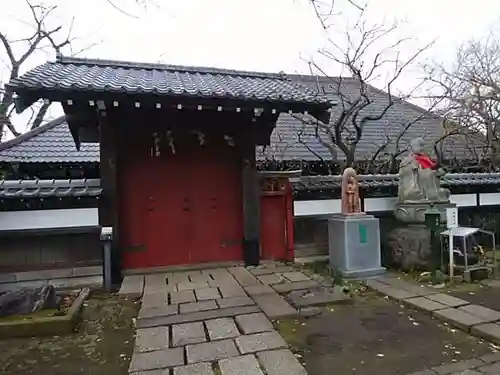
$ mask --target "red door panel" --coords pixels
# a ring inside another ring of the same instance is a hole
[[[270,195],[268,196],[263,196],[261,200],[261,247],[262,251],[261,258],[267,260],[285,260],[287,257],[287,243],[286,220],[285,199],[285,195],[278,195],[274,196]]]

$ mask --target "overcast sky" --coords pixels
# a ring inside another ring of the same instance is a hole
[[[46,0],[45,4],[59,4],[57,17],[50,22],[68,25],[75,16],[73,35],[81,37],[73,43],[73,51],[98,43],[78,56],[188,65],[211,66],[225,68],[265,71],[309,72],[305,60],[316,57],[316,51],[325,44],[325,36],[307,0],[154,0],[160,7],[152,6],[145,10],[135,5],[135,0],[114,0],[122,9],[139,17],[133,18],[122,14],[104,0]],[[425,57],[451,62],[455,48],[465,40],[482,35],[496,22],[500,21],[500,1],[490,0],[477,0],[473,2],[464,0],[371,0],[369,20],[389,23],[396,19],[405,21],[404,35],[412,35],[415,47],[437,38],[437,43]],[[23,21],[29,20],[29,11],[23,0],[0,0],[0,30],[13,39],[21,37],[29,30]],[[37,53],[24,68],[30,68],[54,58],[53,53]],[[4,81],[8,72],[5,52],[0,45],[1,77]],[[346,11],[336,17],[339,25],[349,21],[353,14]],[[336,66],[324,66],[331,74],[337,74]],[[18,119],[14,122],[20,130],[25,130],[22,121]]]

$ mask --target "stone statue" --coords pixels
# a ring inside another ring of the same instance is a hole
[[[357,178],[357,174],[355,170],[349,167],[344,170],[342,177],[342,182],[341,201],[342,205],[341,209],[341,213],[345,215],[356,214],[361,213],[360,205],[359,190],[359,186]]]
[[[449,201],[449,190],[440,187],[440,179],[444,172],[429,156],[422,151],[423,144],[424,142],[422,138],[417,138],[411,141],[410,153],[400,162],[398,200],[401,202],[420,202],[425,201],[438,202]]]

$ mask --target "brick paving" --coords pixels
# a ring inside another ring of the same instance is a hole
[[[137,329],[134,351],[128,372],[133,375],[173,374],[177,375],[210,374],[234,375],[238,374],[303,375],[306,371],[288,347],[284,340],[272,325],[272,320],[283,317],[297,316],[298,309],[308,305],[304,297],[297,303],[297,292],[304,292],[306,296],[320,297],[320,304],[326,304],[347,298],[292,267],[279,264],[270,264],[255,268],[235,267],[155,274],[126,276],[118,295],[133,297],[142,297],[142,302],[136,324]]]
[[[409,307],[414,308],[429,314],[435,318],[495,344],[500,345],[500,312],[480,305],[472,304],[465,300],[453,296],[438,289],[427,288],[417,283],[400,279],[393,275],[385,275],[375,280],[367,280],[366,283],[368,287]],[[485,356],[456,362],[422,370],[407,375],[471,375],[500,374],[500,353],[494,353]]]

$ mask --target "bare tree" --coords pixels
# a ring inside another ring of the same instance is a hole
[[[134,14],[127,10],[126,9],[123,5],[122,0],[120,0],[121,4],[119,5],[118,6],[119,2],[118,0],[105,0],[109,5],[122,14],[128,17],[135,18],[140,18],[135,14]],[[152,6],[158,8],[160,7],[158,3],[156,1],[152,0],[133,0],[133,3],[137,6],[145,10]]]
[[[466,130],[468,134],[475,136],[477,142],[473,145],[474,153],[478,153],[478,148],[485,147],[480,152],[488,159],[492,161],[496,160],[500,151],[500,36],[499,30],[494,30],[485,38],[468,41],[459,48],[454,63],[448,67],[443,64],[434,63],[425,67],[428,74],[428,80],[431,84],[429,97],[442,101],[441,111],[445,113],[449,121]]]
[[[16,78],[21,74],[24,67],[37,53],[51,51],[58,54],[65,48],[71,49],[72,39],[71,34],[74,18],[66,27],[56,22],[57,5],[46,5],[29,0],[24,0],[28,16],[23,18],[22,23],[32,29],[29,34],[20,38],[15,38],[0,26],[0,50],[4,50],[7,57],[9,71],[6,83],[0,81],[0,137],[4,136],[6,127],[13,135],[17,136],[21,133],[14,127],[10,119],[14,111],[14,96],[12,91],[5,87],[7,82]],[[31,107],[31,118],[29,122],[31,129],[38,127],[42,122],[50,106],[50,102],[40,102]]]
[[[351,3],[358,14],[356,22],[335,36],[329,34],[335,23],[329,21],[330,17],[338,17],[333,10],[335,2],[328,6],[315,0],[310,0],[319,21],[327,36],[327,46],[319,50],[320,57],[327,63],[309,62],[311,74],[318,76],[317,89],[325,93],[325,79],[329,80],[328,91],[337,102],[332,114],[332,121],[328,124],[309,119],[309,125],[314,125],[314,136],[321,145],[328,149],[335,161],[339,150],[344,156],[346,166],[352,165],[355,159],[357,147],[367,124],[384,119],[388,112],[399,99],[393,93],[395,83],[418,59],[421,54],[431,47],[432,43],[416,49],[405,57],[401,52],[412,39],[399,36],[399,26],[397,22],[387,27],[385,23],[370,23],[366,17],[367,6],[359,3]],[[403,152],[399,144],[412,125],[422,118],[418,118],[403,127],[398,134],[388,134],[387,138],[388,142],[381,145],[373,158],[367,157],[375,161],[380,154],[389,153],[394,158]],[[386,100],[384,106],[374,106],[373,87],[369,84],[375,81],[383,81]],[[326,65],[334,65],[340,69],[340,77],[330,77],[327,73]],[[391,152],[388,148],[392,143]]]

